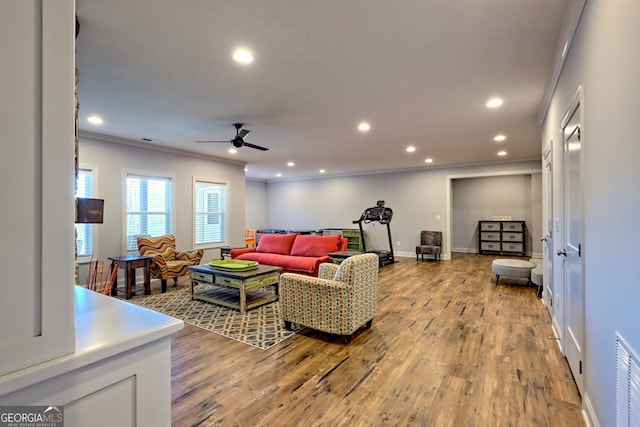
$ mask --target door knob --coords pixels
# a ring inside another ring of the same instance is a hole
[[[562,256],[561,255],[566,257],[567,256],[567,252],[566,249],[561,249],[563,250],[558,250],[557,253],[558,256]]]

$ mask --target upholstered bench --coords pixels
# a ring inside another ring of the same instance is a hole
[[[496,283],[497,285],[501,276],[505,276],[517,278],[526,278],[529,282],[531,278],[531,270],[535,268],[536,264],[528,261],[511,259],[495,259],[492,263],[492,270],[496,275]]]
[[[530,277],[531,282],[537,286],[537,296],[541,298],[543,287],[543,259],[537,259],[531,258],[533,259],[528,260],[537,266],[531,270],[531,279]]]

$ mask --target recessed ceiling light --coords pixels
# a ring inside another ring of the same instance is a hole
[[[506,156],[507,154],[507,152],[505,151],[500,151],[496,154],[499,156]]]
[[[245,167],[244,170],[246,172],[248,172],[249,168],[248,170],[248,167]]]
[[[287,163],[288,168],[289,167],[291,167],[295,166],[295,163],[290,161],[290,162]]]
[[[276,176],[276,177],[280,177],[283,175],[281,173],[277,173]]]
[[[238,151],[234,148],[231,148],[227,151],[232,154],[236,154],[237,152]]]
[[[487,107],[492,108],[496,108],[502,105],[503,104],[503,100],[500,98],[496,98],[498,97],[494,98],[491,98],[486,104]]]
[[[358,130],[362,132],[365,132],[370,130],[370,126],[369,123],[365,122],[361,122],[358,126]]]
[[[326,172],[325,169],[320,169],[319,172],[320,174],[324,174]]]
[[[494,136],[494,141],[499,142],[505,141],[506,140],[506,136],[501,134]]]
[[[244,48],[239,48],[235,50],[233,54],[233,58],[236,62],[244,64],[248,64],[253,62],[253,55],[248,49]]]
[[[413,146],[408,146],[406,149],[407,152],[411,153],[416,151],[416,148]]]
[[[426,160],[425,158],[425,163],[432,163],[433,161],[433,159],[431,158],[427,158]]]
[[[89,116],[87,119],[88,122],[96,125],[103,124],[103,119],[98,116]]]

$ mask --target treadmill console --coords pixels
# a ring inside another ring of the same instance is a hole
[[[374,222],[378,222],[382,224],[390,224],[393,214],[392,209],[384,207],[385,203],[384,201],[378,201],[377,206],[366,209],[362,214],[359,220],[353,221],[353,223],[358,223],[362,222],[367,223]]]

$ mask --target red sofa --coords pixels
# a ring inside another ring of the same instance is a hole
[[[232,259],[256,261],[263,264],[282,267],[284,272],[291,272],[313,276],[317,276],[320,263],[331,262],[328,253],[347,250],[347,239],[339,235],[325,236],[289,234],[265,234],[260,237],[257,247],[232,249],[231,254]]]

